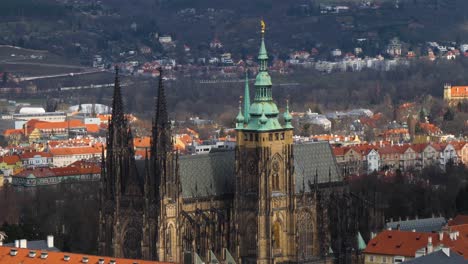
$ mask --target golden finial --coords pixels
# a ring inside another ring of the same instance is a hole
[[[262,18],[260,22],[261,26],[261,33],[264,34],[265,33],[266,25],[263,19]]]

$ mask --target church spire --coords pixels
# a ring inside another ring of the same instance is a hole
[[[153,131],[152,135],[153,145],[151,151],[151,155],[155,155],[158,151],[166,152],[172,150],[172,144],[170,132],[170,127],[167,110],[167,105],[165,92],[165,88],[163,84],[163,72],[162,68],[158,68],[160,73],[156,103],[155,120],[154,118]]]
[[[115,66],[115,77],[114,90],[112,108],[112,124],[115,128],[115,126],[121,127],[124,125],[125,117],[124,119],[123,101],[121,91],[119,76],[119,70],[118,66]]]
[[[248,123],[250,115],[250,94],[249,83],[248,74],[248,70],[246,70],[245,75],[245,79],[244,98],[244,114],[243,112],[244,119],[244,123]]]

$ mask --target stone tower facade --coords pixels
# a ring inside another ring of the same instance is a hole
[[[116,257],[139,258],[180,263],[257,263],[261,264],[286,263],[311,263],[326,256],[331,248],[350,248],[353,243],[331,242],[331,233],[342,234],[342,229],[331,230],[338,225],[327,225],[333,219],[351,219],[345,214],[331,213],[341,201],[339,194],[343,189],[343,180],[328,142],[318,142],[307,144],[294,144],[292,120],[287,101],[284,113],[280,112],[273,98],[272,82],[268,70],[268,56],[264,39],[265,28],[263,23],[259,55],[259,70],[255,80],[255,92],[251,103],[248,75],[245,82],[243,103],[236,118],[236,151],[220,150],[209,154],[179,156],[178,151],[174,150],[171,127],[168,117],[164,85],[160,76],[152,134],[152,142],[146,160],[134,160],[132,133],[123,114],[123,104],[118,77],[116,75],[112,118],[109,124],[107,154],[102,164],[99,227],[99,253]],[[346,229],[350,234],[355,231],[347,225]]]

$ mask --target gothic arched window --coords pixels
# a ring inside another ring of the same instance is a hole
[[[299,229],[299,246],[298,244],[299,252],[299,258],[304,259],[310,259],[313,255],[313,229],[312,216],[310,212],[305,210],[299,213],[298,219],[298,223],[297,225]]]

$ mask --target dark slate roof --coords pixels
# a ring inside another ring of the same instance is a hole
[[[298,144],[294,145],[295,172],[296,176],[296,193],[300,192],[304,185],[306,193],[310,191],[309,183],[313,184],[316,172],[318,176],[318,183],[328,183],[330,178],[332,183],[340,182],[343,180],[338,168],[336,161],[331,148],[328,142],[310,142],[312,143]]]
[[[445,226],[447,222],[445,218],[441,217],[435,218],[429,218],[409,220],[392,222],[388,222],[385,227],[388,228],[397,229],[399,224],[399,229],[403,231],[410,231],[414,229],[418,232],[437,232],[441,230],[443,226]]]
[[[410,261],[406,261],[403,263],[414,264],[438,264],[442,263],[447,264],[457,264],[468,263],[468,260],[466,260],[460,255],[454,251],[450,249],[442,249],[444,250],[439,250],[430,254],[409,260]],[[449,251],[449,256],[444,252],[445,251]]]
[[[60,250],[59,249],[55,247],[51,247],[49,248],[46,240],[37,240],[35,241],[27,241],[27,249],[34,250],[44,250],[56,252],[60,252]],[[15,243],[7,243],[9,244],[4,244],[4,246],[9,247],[15,247]]]
[[[186,156],[181,156],[179,160],[179,165],[181,177],[183,198],[215,196],[229,194],[233,194],[235,183],[235,155],[234,151],[225,151],[207,154]],[[305,183],[306,192],[310,191],[309,182],[313,184],[316,171],[318,175],[318,183],[328,183],[330,174],[331,183],[341,182],[342,178],[340,174],[330,146],[327,142],[315,142],[311,143],[294,145],[295,172],[296,174],[296,194],[302,190],[303,182]]]
[[[233,194],[235,183],[235,151],[226,151],[199,155],[181,156],[179,159],[179,165],[182,187],[182,196],[185,198],[196,197],[219,196],[227,194]]]

